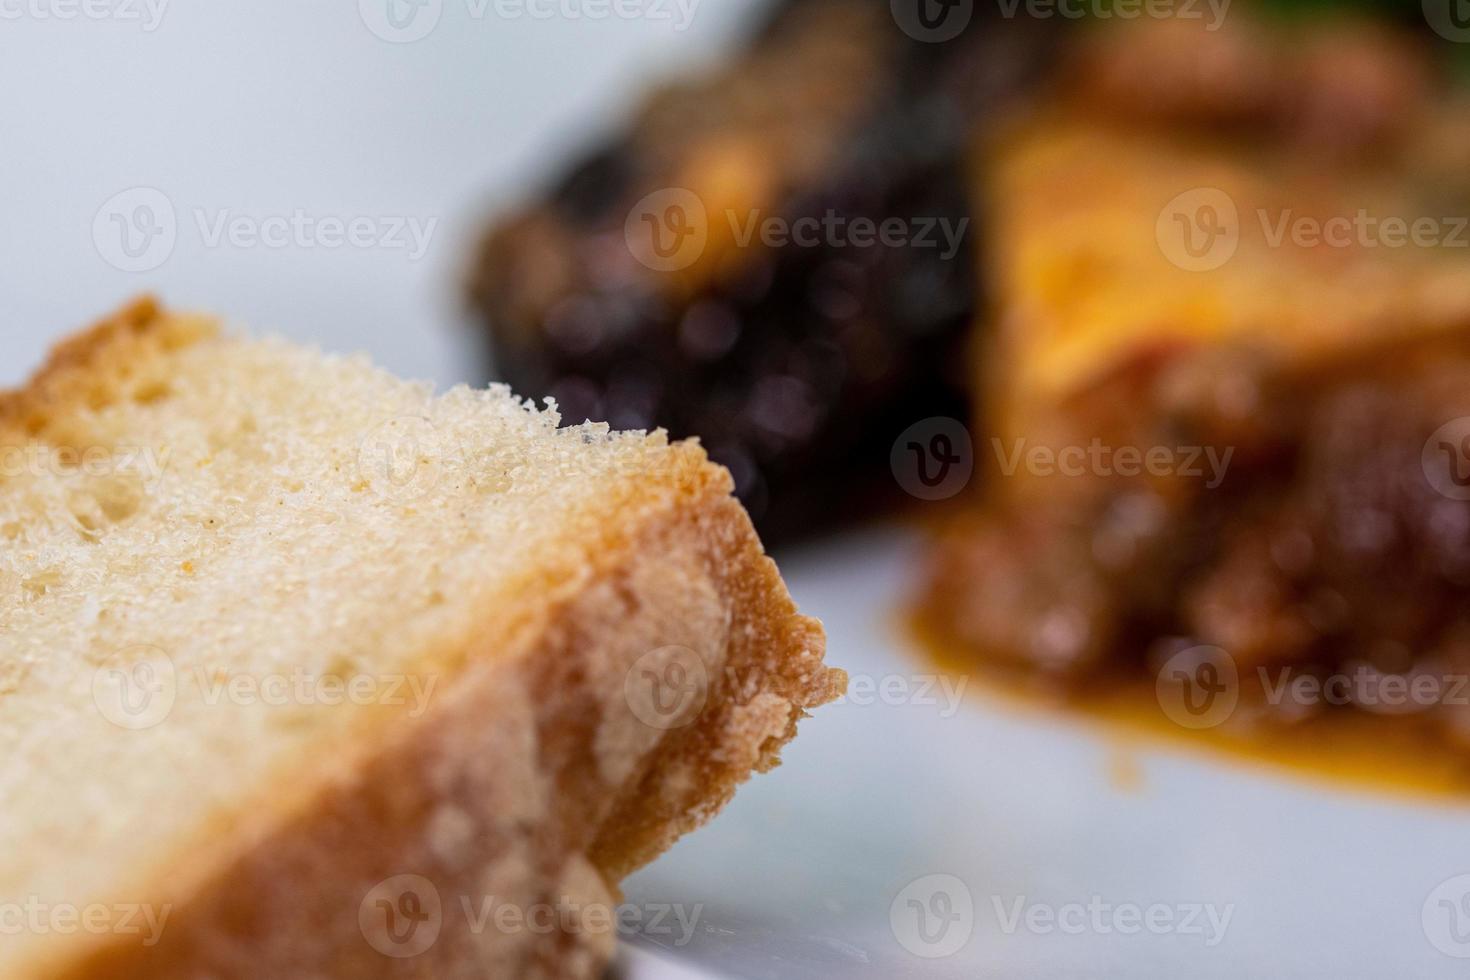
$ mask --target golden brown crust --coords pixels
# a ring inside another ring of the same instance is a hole
[[[616,881],[714,814],[752,770],[770,769],[805,709],[837,697],[845,680],[821,662],[824,640],[820,624],[799,615],[721,471],[692,443],[670,447],[665,473],[631,476],[569,522],[566,547],[523,583],[513,609],[487,609],[474,637],[428,658],[450,672],[430,710],[418,718],[370,715],[348,743],[326,746],[248,808],[179,848],[179,861],[142,892],[172,909],[160,943],[148,949],[129,936],[58,940],[35,974],[56,977],[342,976],[359,977],[583,977],[601,972],[615,938],[590,917],[584,930],[560,913],[551,931],[472,925],[487,899],[522,911],[568,904],[595,918],[616,902]],[[0,400],[0,418],[64,405],[101,363],[138,355],[140,338],[166,337],[173,328],[152,303],[142,303],[61,347],[31,387]],[[704,666],[703,709],[677,724],[651,724],[625,692],[637,666],[668,647],[693,653]],[[421,951],[392,942],[375,918],[376,885],[403,874],[439,897],[438,938]]]
[[[214,326],[205,318],[165,314],[152,297],[142,296],[88,328],[54,345],[44,366],[34,373],[24,388],[0,392],[0,436],[36,437],[47,434],[51,425],[73,408],[86,405],[96,407],[121,397],[145,392],[157,380],[145,371],[163,366],[159,356],[213,334]]]

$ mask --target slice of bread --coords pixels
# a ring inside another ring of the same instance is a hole
[[[845,679],[822,664],[823,630],[798,612],[731,492],[731,479],[695,444],[590,425],[558,429],[555,409],[537,410],[500,387],[433,394],[354,359],[224,335],[207,318],[173,315],[144,300],[61,346],[25,389],[0,394],[0,787],[0,976],[21,977],[578,977],[598,975],[614,947],[618,880],[713,814],[752,771],[770,769],[805,709],[836,697]]]

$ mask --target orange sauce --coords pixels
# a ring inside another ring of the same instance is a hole
[[[1026,712],[1061,712],[1093,721],[1114,744],[1109,764],[1111,781],[1122,790],[1136,789],[1143,779],[1133,748],[1179,748],[1206,753],[1229,762],[1346,789],[1430,799],[1445,803],[1470,804],[1470,753],[1456,747],[1415,716],[1375,715],[1360,711],[1330,710],[1285,728],[1261,726],[1245,733],[1225,727],[1190,729],[1172,722],[1159,706],[1152,679],[1126,679],[1067,697],[1041,690],[1026,673],[983,660],[916,621],[910,619],[904,631],[941,670],[972,679],[966,696],[989,695]]]

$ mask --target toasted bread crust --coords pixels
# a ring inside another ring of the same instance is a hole
[[[800,616],[730,489],[729,477],[690,442],[671,446],[664,473],[630,476],[569,522],[565,546],[525,579],[512,609],[486,609],[479,630],[429,659],[454,666],[431,708],[419,718],[367,716],[348,739],[302,761],[250,807],[179,847],[177,862],[140,891],[171,912],[160,943],[146,949],[135,936],[58,937],[33,973],[53,977],[218,977],[284,975],[315,977],[592,977],[605,968],[615,937],[606,926],[619,880],[716,812],[752,770],[770,769],[806,709],[838,696],[845,678],[821,663],[825,637],[817,621]],[[178,324],[145,300],[62,346],[28,388],[0,397],[0,425],[41,430],[127,358],[141,358],[208,334],[208,328]],[[651,651],[671,646],[700,650],[708,666],[702,711],[668,730],[639,719],[624,691],[631,671]],[[360,916],[382,882],[400,875],[417,875],[414,889],[439,896],[438,937],[426,949],[403,947]],[[495,918],[473,923],[487,901],[525,914],[567,906],[552,928],[508,927]]]
[[[54,345],[45,364],[33,374],[25,387],[11,391],[0,390],[0,434],[10,433],[28,437],[44,436],[50,426],[75,407],[117,398],[144,381],[134,373],[147,365],[158,366],[161,355],[214,334],[215,326],[205,318],[165,314],[153,298],[144,295],[90,327]]]

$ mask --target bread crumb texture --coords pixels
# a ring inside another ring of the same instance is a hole
[[[730,493],[729,477],[692,444],[590,424],[560,429],[554,406],[540,410],[501,387],[434,394],[353,358],[220,332],[208,318],[167,314],[143,300],[62,347],[24,390],[0,394],[0,730],[8,751],[0,765],[0,905],[47,909],[138,904],[172,911],[157,940],[116,928],[63,930],[51,914],[0,940],[0,974],[234,977],[262,968],[310,976],[595,976],[611,953],[611,936],[477,934],[456,910],[488,882],[521,903],[567,890],[608,900],[619,877],[712,813],[752,769],[767,767],[805,709],[839,693],[842,675],[823,666],[821,627],[798,615]],[[365,895],[405,870],[436,884],[444,920],[428,948],[401,957],[374,931]]]

